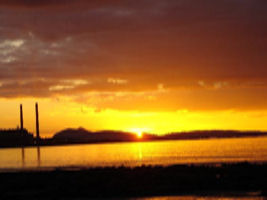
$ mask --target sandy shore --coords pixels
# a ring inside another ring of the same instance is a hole
[[[121,167],[79,169],[66,168],[49,170],[22,171],[18,172],[17,171],[0,173],[1,186],[0,189],[0,199],[9,198],[37,199],[66,198],[103,198],[157,196],[169,195],[173,195],[230,196],[250,195],[261,196],[267,196],[267,163],[259,163],[255,164],[243,163],[236,164],[204,165],[176,165],[165,167],[158,166],[154,167],[147,166],[132,168]]]

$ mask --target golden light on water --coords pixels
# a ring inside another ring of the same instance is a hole
[[[45,147],[40,147],[40,152],[34,147],[25,148],[24,150],[17,148],[11,149],[5,148],[0,150],[0,164],[1,168],[18,168],[22,166],[27,167],[37,167],[35,166],[48,167],[77,166],[123,166],[121,165],[133,167],[145,165],[167,165],[172,164],[226,162],[234,162],[238,161],[243,162],[245,161],[254,162],[267,160],[266,154],[267,148],[267,137],[255,137],[257,138],[218,139],[200,140],[166,141],[142,142],[102,144],[76,145]],[[238,145],[238,151],[235,150]],[[250,153],[254,151],[254,155]]]

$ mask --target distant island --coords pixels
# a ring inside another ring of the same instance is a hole
[[[142,138],[138,138],[135,133],[119,131],[97,131],[95,132],[87,130],[83,128],[71,129],[73,128],[69,128],[56,133],[50,138],[41,138],[38,140],[30,133],[25,129],[18,129],[0,130],[0,147],[11,147],[30,146],[39,145],[44,146],[55,145],[78,144],[102,143],[121,142],[138,142],[147,141],[170,140],[194,140],[198,139],[219,138],[229,138],[252,137],[267,136],[267,132],[255,131],[246,131],[224,130],[203,130],[199,131],[179,132],[170,133],[163,135],[158,135],[147,133],[142,133]]]
[[[53,141],[57,143],[87,143],[110,142],[133,141],[140,141],[163,140],[183,140],[196,139],[219,138],[229,138],[248,137],[267,136],[267,132],[253,131],[247,131],[241,132],[243,131],[225,130],[227,131],[221,130],[206,130],[200,131],[180,132],[176,132],[163,135],[159,135],[147,133],[142,133],[142,138],[138,138],[134,133],[118,131],[101,131],[95,132],[89,131],[83,128],[76,129],[66,129],[59,132],[55,134],[52,138]]]

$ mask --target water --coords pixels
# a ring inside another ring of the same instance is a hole
[[[185,164],[201,163],[232,162],[246,161],[253,162],[262,162],[267,161],[267,137],[260,137],[256,138],[217,139],[170,141],[127,143],[97,144],[83,145],[71,145],[67,146],[19,148],[0,149],[0,169],[18,169],[46,167],[83,167],[128,166],[132,167],[144,165],[160,165]]]

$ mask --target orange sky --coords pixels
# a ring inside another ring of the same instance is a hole
[[[48,136],[63,128],[83,126],[88,129],[97,130],[105,129],[130,130],[136,128],[160,134],[172,131],[203,129],[267,130],[267,66],[267,2],[260,0],[206,0],[202,1],[192,0],[163,1],[153,0],[134,1],[130,0],[108,1],[64,0],[14,0],[10,1],[2,0],[0,6],[0,128],[16,127],[18,123],[18,105],[23,102],[25,111],[25,125],[29,130],[34,131],[34,104],[37,100],[40,104],[41,134]]]

